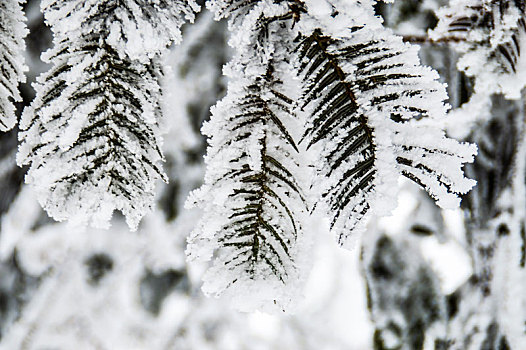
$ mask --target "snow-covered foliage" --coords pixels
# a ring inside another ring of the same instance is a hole
[[[441,76],[458,95],[452,104],[459,107],[449,112],[448,133],[478,145],[479,153],[474,163],[466,166],[466,175],[477,181],[477,186],[463,200],[464,217],[460,222],[459,242],[471,259],[472,275],[462,286],[442,292],[447,299],[447,316],[444,321],[440,341],[429,348],[454,350],[521,349],[525,347],[524,326],[525,252],[524,207],[524,106],[523,79],[524,69],[520,52],[523,45],[524,1],[451,1],[450,7],[436,12],[439,23],[430,40],[424,36],[408,36],[408,40],[419,42],[426,48],[425,57],[427,62],[439,63]],[[471,81],[461,76],[447,61],[455,62],[454,54],[445,59],[444,52],[456,47],[461,56],[458,67],[472,77]],[[377,297],[392,298],[398,294],[399,289],[380,288],[374,288]],[[376,317],[373,307],[372,316],[378,329],[385,325],[385,317]],[[404,257],[418,256],[418,251],[404,249]],[[398,307],[377,308],[385,316]],[[398,6],[413,8],[410,0],[400,0]],[[426,332],[426,340],[436,334],[437,327]],[[414,24],[407,12],[402,21]],[[420,249],[426,261],[431,252]],[[439,265],[444,266],[452,263],[441,258]],[[371,251],[371,242],[365,241],[365,250]],[[411,330],[403,325],[400,335]],[[394,324],[402,324],[401,317],[395,318]],[[409,221],[418,220],[418,215],[411,215]],[[403,350],[420,348],[404,345]],[[412,237],[410,241],[413,246],[418,239]],[[434,230],[417,230],[435,234]],[[426,226],[434,220],[427,218]],[[417,317],[418,313],[411,313],[412,317]],[[472,95],[472,81],[475,90]],[[380,344],[377,349],[385,349]],[[459,267],[453,264],[455,270]]]
[[[28,32],[25,23],[25,17],[21,5],[25,0],[5,0],[0,3],[0,48],[1,48],[0,61],[0,131],[5,131],[11,129],[16,123],[15,107],[13,103],[21,101],[21,96],[18,90],[18,84],[25,81],[25,77],[24,73],[27,69],[24,63],[23,53],[25,48],[24,38]]]
[[[322,145],[318,167],[320,186],[340,244],[345,245],[348,237],[363,231],[369,211],[381,215],[389,214],[396,203],[397,174],[402,174],[424,187],[441,207],[448,208],[459,206],[458,193],[466,193],[475,183],[465,179],[461,170],[463,163],[472,161],[475,151],[473,147],[445,137],[444,133],[425,120],[443,118],[447,109],[443,102],[446,96],[444,87],[435,80],[439,77],[435,72],[420,65],[415,47],[402,43],[401,39],[382,27],[380,21],[365,2],[350,4],[334,1],[332,17],[317,10],[316,15],[299,22],[298,26],[302,37],[298,48],[301,77],[307,83],[302,103],[310,117],[305,134],[310,145],[318,143]]]
[[[164,51],[173,42],[179,43],[182,38],[180,28],[186,21],[193,21],[199,8],[195,0],[178,0],[174,1],[162,0],[151,1],[145,0],[126,0],[122,1],[112,0],[68,0],[64,1],[54,0],[42,0],[41,5],[46,17],[47,22],[51,25],[55,36],[59,38],[69,38],[74,41],[95,34],[93,29],[98,28],[101,38],[90,38],[95,41],[102,39],[98,44],[102,46],[105,44],[110,46],[117,51],[120,57],[127,56],[132,60],[138,60],[145,65],[158,54]],[[56,43],[61,42],[55,38]]]
[[[27,11],[27,81],[46,70],[35,84],[37,96],[27,83],[20,83],[20,104],[14,94],[5,100],[23,111],[18,162],[28,167],[15,167],[17,128],[0,135],[0,349],[284,349],[521,350],[525,347],[526,297],[525,171],[523,77],[524,1],[397,0],[393,1],[351,0],[30,0],[0,4],[1,12],[13,4]],[[112,232],[54,222],[42,211],[37,199],[53,218],[107,227],[115,209],[125,213],[128,227],[118,214],[112,220]],[[459,206],[460,196],[474,185],[461,173],[466,165],[466,176],[479,184],[456,211],[440,209]],[[330,227],[341,245],[348,247],[361,240],[362,250],[341,250],[329,236]],[[20,25],[18,43],[22,40],[24,19],[20,11],[6,21]],[[204,4],[212,11],[199,15],[197,23],[184,26]],[[20,68],[22,48],[8,38],[6,49],[18,48]],[[232,307],[276,312],[238,313]],[[481,153],[471,167],[475,147],[468,143],[477,143]],[[166,48],[185,39],[168,57]],[[154,186],[156,179],[170,179],[170,183]],[[25,170],[30,186],[21,185]],[[361,258],[363,276],[356,272]],[[184,210],[185,202],[198,208]]]
[[[20,277],[6,268],[1,269],[0,290],[19,298],[9,301],[9,313],[4,315],[7,323],[14,322],[1,337],[0,348],[40,350],[46,348],[61,350],[82,349],[225,350],[360,350],[368,347],[367,331],[357,333],[361,338],[351,337],[346,326],[358,323],[358,317],[364,317],[360,278],[343,264],[348,254],[326,241],[309,259],[321,261],[311,285],[317,288],[320,275],[326,281],[299,316],[237,313],[228,303],[203,296],[200,290],[203,269],[195,264],[187,266],[184,260],[185,239],[197,220],[198,211],[183,211],[182,204],[189,190],[201,181],[203,164],[195,154],[201,151],[204,138],[198,135],[194,124],[204,116],[199,103],[212,103],[224,93],[219,62],[225,59],[225,23],[213,23],[208,13],[184,31],[187,41],[170,53],[167,63],[174,68],[166,76],[168,91],[165,107],[167,111],[178,112],[177,118],[171,119],[165,145],[166,158],[175,160],[168,170],[178,182],[160,185],[160,210],[148,215],[136,233],[132,233],[118,220],[114,220],[111,231],[88,229],[84,232],[45,219],[29,188],[25,188],[2,221],[0,243],[2,258],[16,251],[18,268],[26,274],[41,274],[39,285],[20,314],[13,312],[24,296],[20,291]],[[360,301],[357,311],[348,308],[350,302]],[[1,150],[13,147],[0,142]],[[212,38],[216,39],[212,44],[202,45]],[[346,319],[349,312],[355,315],[352,320]],[[335,325],[342,329],[335,333]]]
[[[458,68],[476,79],[475,88],[476,92],[487,94],[496,93],[503,93],[509,98],[518,99],[526,80],[526,62],[521,52],[526,43],[525,5],[523,1],[500,0],[496,1],[484,0],[453,0],[448,6],[437,11],[437,15],[440,19],[438,26],[431,33],[431,38],[437,41],[448,41],[463,55],[458,63]]]
[[[37,95],[30,107],[25,110],[21,123],[21,145],[18,160],[20,165],[31,165],[25,180],[36,188],[42,206],[54,219],[61,221],[66,219],[105,227],[115,209],[122,211],[132,229],[136,229],[141,217],[153,206],[155,179],[167,180],[161,168],[162,157],[159,124],[161,117],[159,80],[163,72],[158,57],[170,42],[178,39],[183,14],[192,19],[190,12],[193,2],[172,6],[166,1],[150,4],[133,1],[42,1],[42,9],[54,34],[54,47],[46,52],[42,59],[54,66],[40,77],[36,86]]]
[[[450,208],[459,206],[458,194],[466,193],[475,182],[464,178],[461,168],[464,163],[472,161],[475,148],[446,137],[436,124],[447,112],[445,89],[435,72],[420,65],[416,48],[404,43],[385,28],[374,14],[372,0],[353,3],[339,1],[287,1],[279,3],[264,1],[214,1],[208,4],[218,18],[228,18],[233,34],[230,43],[238,52],[225,70],[231,80],[227,97],[214,107],[212,120],[202,130],[210,137],[205,185],[189,199],[205,210],[204,216],[190,240],[189,256],[215,260],[203,287],[208,293],[220,295],[225,292],[239,302],[242,308],[260,307],[265,303],[280,307],[286,306],[301,275],[296,273],[304,247],[301,222],[311,197],[325,209],[340,245],[352,246],[349,236],[357,237],[365,230],[366,217],[373,213],[381,215],[389,214],[396,203],[398,176],[404,175],[425,188],[441,207]],[[312,186],[307,179],[306,159],[310,156],[316,172]],[[256,305],[245,306],[242,300],[248,294]],[[311,186],[313,191],[303,195]]]
[[[306,245],[300,217],[307,211],[302,189],[297,179],[297,146],[291,134],[294,126],[293,98],[287,89],[286,82],[292,78],[285,73],[291,69],[286,63],[286,53],[291,49],[286,46],[288,33],[260,7],[245,18],[236,42],[237,54],[225,70],[231,79],[226,97],[214,108],[211,121],[203,127],[203,132],[210,137],[207,158],[208,168],[204,186],[190,198],[204,208],[204,216],[190,240],[189,255],[207,259],[211,258],[215,248],[219,248],[213,265],[205,279],[204,291],[211,294],[219,294],[227,289],[243,308],[244,298],[256,299],[259,294],[262,301],[282,308],[299,297],[295,296],[297,280],[301,279],[301,265],[299,259]]]

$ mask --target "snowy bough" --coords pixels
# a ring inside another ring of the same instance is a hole
[[[206,176],[206,184],[193,195],[205,210],[204,218],[195,234],[190,240],[189,254],[193,256],[212,255],[214,247],[221,247],[213,267],[205,278],[205,290],[215,294],[226,289],[240,302],[239,308],[254,307],[243,304],[244,296],[260,295],[262,300],[273,301],[277,305],[296,299],[294,287],[301,274],[296,263],[304,249],[305,240],[302,234],[300,218],[306,214],[306,202],[297,178],[298,166],[297,158],[298,148],[292,136],[291,127],[297,119],[293,109],[293,101],[286,86],[292,77],[286,73],[291,69],[284,54],[291,48],[286,46],[290,41],[279,40],[288,35],[277,20],[266,14],[263,7],[259,7],[243,19],[243,26],[236,28],[238,36],[232,39],[239,51],[227,68],[228,75],[231,79],[228,96],[214,108],[212,119],[202,130],[211,137],[207,161],[209,171]],[[210,252],[200,252],[201,247],[212,248]],[[287,7],[277,6],[277,10],[283,12]],[[245,32],[246,26],[252,29]],[[269,287],[262,289],[263,284]]]
[[[322,189],[322,197],[327,204],[331,224],[341,245],[346,245],[348,237],[364,231],[365,217],[370,211],[379,215],[388,215],[396,203],[397,177],[401,174],[421,185],[444,208],[457,207],[460,201],[455,194],[466,193],[474,185],[474,181],[465,179],[461,170],[462,164],[473,160],[474,148],[445,137],[444,133],[432,125],[433,121],[444,116],[447,108],[442,101],[447,97],[443,86],[436,81],[438,74],[427,67],[421,67],[416,50],[383,27],[370,6],[335,2],[329,12],[316,11],[316,16],[307,16],[304,22],[300,21],[300,44],[298,48],[300,76],[305,83],[302,105],[310,115],[305,134],[310,145],[321,144],[317,183]]]
[[[167,181],[161,168],[162,154],[159,128],[161,91],[159,83],[162,73],[159,57],[173,41],[180,41],[179,28],[186,18],[192,20],[197,6],[193,1],[172,3],[167,1],[86,1],[82,0],[60,1],[42,1],[43,12],[54,33],[54,47],[44,54],[43,60],[53,65],[51,69],[40,77],[36,87],[37,95],[30,107],[25,110],[20,126],[23,131],[20,135],[22,143],[18,156],[19,165],[31,165],[25,180],[35,187],[42,205],[52,217],[59,221],[67,219],[90,223],[96,226],[107,226],[114,209],[122,211],[132,229],[136,228],[141,218],[151,207],[154,197],[154,181],[160,178]]]
[[[210,136],[205,183],[190,199],[205,210],[204,216],[190,239],[189,256],[215,260],[205,280],[205,291],[213,295],[230,294],[244,309],[269,305],[285,309],[298,293],[307,265],[303,259],[310,240],[301,228],[306,208],[321,208],[330,219],[331,227],[340,245],[351,248],[353,239],[364,231],[368,215],[389,215],[396,203],[398,175],[403,175],[425,188],[442,208],[458,207],[458,194],[465,193],[473,187],[475,181],[464,178],[461,165],[474,159],[475,147],[446,137],[437,125],[448,109],[443,102],[447,98],[443,84],[437,83],[438,73],[420,65],[417,50],[383,27],[373,10],[373,1],[352,2],[338,1],[247,1],[213,1],[208,4],[218,18],[230,18],[230,27],[233,32],[231,43],[238,53],[228,67],[230,82],[227,97],[214,108],[211,122],[203,130]],[[305,180],[310,159],[317,172],[311,182]],[[283,77],[295,75],[283,84]]]

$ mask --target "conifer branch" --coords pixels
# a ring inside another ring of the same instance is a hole
[[[168,181],[161,168],[162,157],[160,133],[158,127],[161,116],[160,100],[161,90],[159,82],[163,72],[158,59],[172,41],[178,40],[179,28],[185,17],[192,19],[195,2],[187,1],[172,5],[165,1],[153,3],[141,1],[85,1],[77,0],[63,1],[49,0],[42,3],[43,11],[54,33],[54,47],[43,55],[44,60],[54,66],[37,80],[37,96],[22,118],[18,161],[19,165],[31,165],[25,180],[36,188],[40,203],[52,217],[58,220],[71,220],[106,227],[114,209],[122,211],[131,229],[136,229],[141,218],[152,207],[156,178]],[[148,35],[157,35],[157,41],[151,41]]]
[[[327,19],[311,15],[308,11],[299,22],[296,53],[298,60],[297,68],[305,85],[300,107],[310,116],[304,137],[308,147],[320,144],[320,156],[318,164],[318,180],[332,227],[338,236],[338,243],[345,245],[350,235],[363,231],[365,220],[371,209],[378,215],[388,214],[395,202],[393,195],[398,174],[404,175],[422,186],[444,207],[454,207],[459,201],[456,194],[468,191],[475,183],[464,178],[461,169],[462,163],[472,161],[474,149],[445,137],[442,131],[416,121],[444,117],[446,110],[443,101],[446,96],[443,86],[436,81],[436,74],[420,65],[415,51],[384,29],[377,29],[374,35],[369,27],[374,19],[354,18],[352,13],[364,12],[360,4],[346,5],[335,2],[332,21],[345,18],[353,18],[346,31],[332,32],[334,25],[329,24]]]
[[[236,79],[230,82],[227,96],[213,110],[211,122],[202,129],[210,137],[207,155],[207,174],[204,186],[190,197],[205,211],[204,216],[190,238],[189,257],[209,257],[199,251],[205,248],[215,252],[213,267],[208,271],[203,288],[207,293],[217,295],[224,294],[231,295],[240,306],[249,294],[265,308],[285,308],[294,298],[301,273],[298,261],[304,239],[300,217],[306,213],[306,203],[301,185],[296,176],[298,165],[298,149],[290,128],[296,117],[293,110],[293,99],[284,88],[286,76],[285,72],[291,68],[286,64],[286,46],[287,30],[280,27],[283,23],[290,24],[286,11],[270,18],[256,9],[251,20],[249,16],[240,28],[250,23],[251,39],[239,51],[228,67],[229,76]],[[263,49],[273,53],[267,61],[262,54]]]

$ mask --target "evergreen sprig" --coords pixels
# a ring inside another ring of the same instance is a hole
[[[199,251],[205,247],[215,253],[214,264],[205,277],[204,290],[211,294],[229,293],[242,303],[247,293],[267,306],[272,299],[277,308],[285,307],[291,300],[301,273],[299,264],[304,238],[301,218],[308,211],[301,184],[297,177],[299,150],[290,127],[299,120],[294,111],[294,101],[285,87],[292,76],[285,74],[290,68],[286,60],[288,41],[278,41],[288,32],[282,24],[289,22],[280,15],[267,16],[262,12],[255,11],[243,20],[253,24],[251,36],[228,66],[228,75],[237,79],[231,81],[227,96],[214,108],[210,122],[202,130],[210,137],[207,155],[207,173],[204,186],[193,194],[192,198],[204,211],[204,216],[191,237],[188,253],[192,256],[210,256]],[[259,288],[263,283],[275,292],[268,294],[268,290]],[[273,53],[271,57],[264,55],[265,51]]]
[[[426,120],[435,118],[446,111],[443,101],[446,95],[443,86],[436,81],[436,75],[420,65],[414,51],[399,39],[386,31],[373,34],[367,26],[357,24],[349,28],[342,34],[333,35],[323,21],[309,34],[303,34],[300,20],[300,34],[296,40],[297,68],[304,85],[300,107],[308,113],[308,122],[303,138],[308,148],[320,144],[318,168],[323,201],[327,203],[327,211],[331,219],[331,226],[338,235],[338,243],[345,245],[349,236],[363,230],[363,220],[372,208],[378,214],[389,212],[388,202],[395,203],[390,194],[397,187],[396,178],[399,173],[422,186],[444,207],[458,206],[457,193],[465,193],[475,184],[464,178],[460,169],[463,162],[471,161],[474,150],[445,137],[443,132],[424,124]]]
[[[52,68],[38,79],[36,98],[23,114],[20,138],[22,142],[18,156],[19,165],[30,165],[26,180],[36,188],[39,200],[48,213],[57,220],[71,220],[90,223],[96,226],[107,226],[114,210],[122,210],[131,229],[136,229],[140,220],[150,209],[154,200],[155,179],[167,180],[160,166],[163,159],[159,129],[162,67],[159,62],[162,54],[170,43],[179,39],[179,28],[185,18],[192,20],[196,5],[194,1],[184,1],[173,4],[163,1],[153,3],[133,0],[82,1],[78,0],[61,1],[49,0],[42,3],[42,8],[54,34],[54,48],[43,54],[43,60],[52,64]],[[150,35],[156,35],[156,40],[151,40]]]

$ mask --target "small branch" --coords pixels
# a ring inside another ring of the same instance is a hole
[[[447,37],[441,38],[437,40],[433,40],[427,36],[425,35],[417,36],[419,35],[404,35],[403,37],[403,41],[406,42],[418,44],[427,44],[425,43],[434,44],[441,44],[456,43],[460,42],[465,41],[465,38],[457,37]]]

